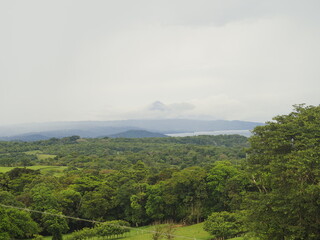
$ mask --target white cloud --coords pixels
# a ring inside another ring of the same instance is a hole
[[[184,117],[265,121],[277,114],[290,112],[291,105],[304,102],[315,105],[319,104],[320,72],[320,57],[319,2],[311,0],[307,2],[282,0],[278,1],[231,0],[227,1],[189,1],[183,0],[169,1],[60,1],[48,2],[33,0],[1,2],[0,11],[0,69],[0,107],[2,114],[0,123],[70,120],[100,120],[149,117]],[[150,104],[158,100],[162,102],[162,111],[150,111]]]

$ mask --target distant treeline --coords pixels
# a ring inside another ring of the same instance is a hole
[[[98,139],[81,139],[77,136],[68,137],[60,139],[54,138],[49,140],[33,142],[0,142],[0,166],[24,166],[41,164],[44,165],[60,165],[74,167],[83,167],[91,169],[120,169],[125,168],[135,163],[140,160],[149,166],[158,167],[164,167],[175,166],[182,168],[193,166],[204,166],[212,164],[215,160],[239,159],[245,156],[243,147],[248,146],[248,142],[246,137],[238,135],[222,135],[218,136],[207,136],[167,138],[148,138],[130,139],[122,138],[112,139],[108,138]],[[37,150],[47,154],[58,155],[54,158],[37,160],[35,156],[25,152]],[[20,157],[13,159],[9,156],[13,154],[19,154]],[[26,159],[32,159],[28,163]]]

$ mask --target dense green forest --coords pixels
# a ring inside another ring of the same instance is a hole
[[[77,136],[33,142],[0,142],[0,205],[0,239],[23,239],[43,235],[51,235],[55,239],[61,239],[62,234],[74,232],[73,239],[83,239],[93,233],[100,236],[120,235],[128,229],[122,226],[140,226],[170,221],[182,224],[191,224],[205,221],[204,229],[212,234],[214,239],[225,239],[237,236],[257,237],[261,239],[319,239],[320,233],[319,201],[320,197],[320,107],[298,105],[290,115],[278,116],[264,126],[255,127],[252,138],[235,135],[204,136],[173,138],[146,138],[136,139],[118,138],[82,139]],[[59,218],[59,214],[106,223],[96,224],[75,219]],[[40,166],[57,166],[58,170],[44,171],[40,170]],[[39,170],[31,170],[28,166],[39,167]],[[21,210],[21,208],[30,208],[33,212]],[[34,211],[50,213],[46,215]]]

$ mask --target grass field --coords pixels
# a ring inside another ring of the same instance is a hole
[[[207,232],[203,230],[203,223],[198,223],[200,224],[193,224],[195,225],[177,227],[174,233],[175,237],[174,239],[179,240],[187,239],[204,240],[209,240],[214,238]],[[117,239],[126,240],[151,240],[152,238],[152,233],[144,232],[145,231],[155,231],[155,227],[151,226],[147,227],[137,228],[137,230],[133,230],[126,236],[121,238],[117,238]],[[232,240],[242,240],[242,238],[235,238]]]
[[[201,224],[196,224],[188,226],[178,226],[173,234],[174,236],[175,234],[175,240],[181,240],[186,239],[193,240],[191,239],[198,240],[207,240],[214,239],[210,235],[210,234],[203,230],[203,223],[199,223]],[[133,229],[130,233],[126,233],[126,235],[122,237],[114,238],[109,238],[107,239],[113,240],[117,239],[118,240],[152,240],[152,235],[151,231],[155,231],[155,226],[144,226],[146,227],[141,227]],[[68,240],[69,234],[65,235],[63,239]],[[243,238],[234,238],[231,240],[243,240]],[[44,239],[46,240],[50,240],[52,238],[50,237],[45,237]],[[98,240],[98,238],[94,238],[91,240]]]
[[[30,155],[36,155],[38,159],[39,160],[44,160],[50,158],[55,158],[56,156],[57,155],[45,154],[43,153],[39,150],[35,150],[33,151],[29,151],[25,152],[25,154]]]
[[[42,151],[38,150],[32,150],[34,151],[31,151],[23,152],[28,155],[36,155],[42,153]]]
[[[43,174],[47,174],[51,172],[54,175],[58,175],[62,173],[67,167],[68,166],[50,166],[37,165],[33,166],[28,166],[26,167],[27,169],[38,170]],[[0,172],[3,173],[7,172],[17,167],[0,167]],[[23,167],[18,167],[21,168],[25,168]]]
[[[202,240],[207,240],[212,239],[212,238],[209,233],[203,230],[203,223],[199,223],[201,224],[197,224],[189,226],[183,226],[175,228],[176,229],[174,233],[172,234],[176,236],[175,239],[188,239],[192,238]],[[152,233],[148,232],[149,231],[155,231],[155,227],[153,226],[147,226],[149,227],[144,227],[138,228],[135,230],[131,230],[131,233],[127,234],[129,235],[118,239],[129,240],[148,240],[152,239]]]
[[[27,169],[38,170],[43,174],[51,174],[56,176],[61,174],[67,167],[65,166],[61,166],[41,165],[36,165],[34,166],[28,166],[26,167]],[[42,160],[51,159],[56,157],[56,155],[46,154],[42,152],[39,150],[33,150],[35,151],[30,151],[24,152],[25,154],[30,155],[34,155],[36,156],[38,160]],[[17,167],[0,167],[0,173],[5,173]],[[18,168],[22,168],[24,167],[20,167]]]

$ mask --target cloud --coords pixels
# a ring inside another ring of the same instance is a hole
[[[189,103],[179,103],[165,104],[159,101],[154,101],[146,110],[153,111],[172,112],[179,113],[191,110],[195,108],[195,106]]]
[[[154,119],[161,118],[159,119],[174,118],[185,118],[196,107],[190,103],[183,102],[181,103],[174,103],[166,104],[160,101],[154,101],[152,104],[146,105],[137,106],[129,111],[124,109],[117,109],[117,111],[112,111],[111,108],[105,109],[105,112],[108,112],[108,117],[114,119]],[[107,115],[100,115],[100,119],[106,119]]]
[[[168,107],[166,105],[159,101],[156,101],[152,103],[148,108],[149,111],[167,111],[168,109]]]
[[[276,115],[290,111],[292,105],[303,102],[315,105],[319,104],[320,72],[320,28],[319,1],[311,0],[307,2],[283,0],[258,1],[252,0],[201,0],[197,1],[181,0],[96,1],[71,0],[43,1],[39,0],[23,1],[11,0],[0,3],[0,92],[1,124],[40,121],[101,120],[151,117],[184,117],[265,121]]]

